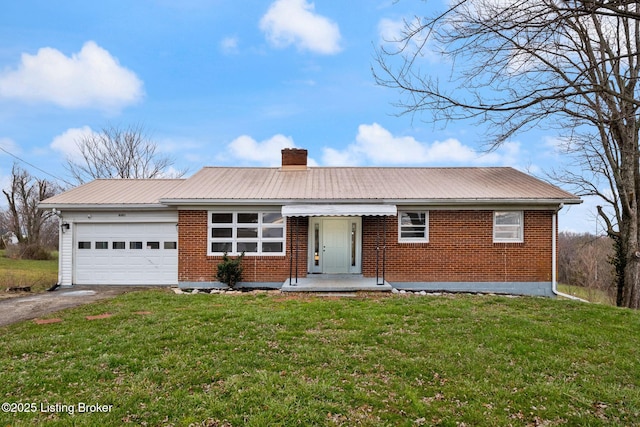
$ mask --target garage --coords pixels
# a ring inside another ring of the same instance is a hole
[[[176,285],[178,280],[178,258],[176,221],[171,222],[121,223],[74,223],[74,244],[73,283],[79,285]]]

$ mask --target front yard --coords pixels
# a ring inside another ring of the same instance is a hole
[[[62,322],[40,325],[29,321],[0,329],[0,391],[9,410],[0,413],[0,425],[177,425],[181,426],[264,425],[407,425],[493,426],[498,425],[635,425],[640,418],[640,313],[616,308],[551,299],[478,296],[379,296],[363,298],[325,298],[271,294],[215,295],[175,295],[163,290],[131,293],[108,301],[55,314]],[[35,412],[24,412],[25,404],[34,404]]]
[[[58,261],[56,252],[54,259],[45,261],[33,260],[18,260],[5,257],[5,251],[0,249],[0,299],[24,295],[23,293],[17,294],[6,291],[10,288],[23,287],[30,287],[32,292],[42,292],[57,283],[58,279]]]

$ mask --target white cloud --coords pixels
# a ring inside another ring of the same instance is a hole
[[[299,50],[307,50],[322,54],[336,54],[341,50],[340,43],[341,36],[338,25],[327,18],[315,13],[315,3],[308,3],[304,0],[275,0],[260,21],[260,28],[266,35],[267,40],[274,46],[278,48],[284,48],[294,44]]]
[[[14,155],[19,154],[20,150],[20,148],[12,139],[6,138],[0,138],[0,146],[3,150],[0,150],[0,156],[6,155],[10,155],[7,152],[8,152]]]
[[[384,47],[386,51],[396,53],[403,52],[408,55],[414,54],[420,51],[419,57],[427,59],[430,62],[438,62],[440,58],[432,41],[428,39],[426,31],[419,33],[413,34],[412,30],[420,27],[422,24],[417,17],[413,21],[402,19],[395,20],[384,18],[379,21],[378,26],[379,43]],[[408,33],[412,33],[412,37],[408,37]]]
[[[81,128],[71,128],[54,138],[50,145],[52,149],[59,152],[65,156],[65,158],[69,158],[76,161],[81,156],[78,147],[78,141],[90,136],[97,136],[99,135],[90,128],[91,127],[85,126]]]
[[[418,164],[441,165],[508,165],[513,166],[518,160],[519,144],[514,142],[506,143],[497,150],[489,153],[478,152],[473,148],[462,144],[459,140],[452,138],[442,141],[435,141],[431,143],[421,142],[410,136],[395,136],[376,122],[370,125],[364,124],[359,126],[355,143],[351,144],[344,150],[325,148],[323,154],[323,163],[330,166],[349,165],[359,165],[371,163],[379,165],[405,165]]]
[[[257,141],[253,138],[247,135],[243,135],[235,139],[227,145],[227,148],[223,154],[217,157],[217,161],[228,163],[231,159],[235,164],[248,165],[256,165],[261,166],[276,167],[281,165],[281,151],[285,148],[297,148],[292,138],[280,134],[276,134],[270,138],[262,141]],[[318,166],[317,162],[313,158],[308,158],[308,166]]]
[[[294,148],[295,146],[292,138],[279,134],[277,134],[266,140],[259,142],[247,135],[243,135],[235,139],[228,145],[227,150],[231,158],[244,163],[256,164],[266,166],[278,166],[281,162],[281,150],[284,148]]]
[[[92,41],[87,41],[81,50],[69,57],[57,50],[49,47],[39,49],[36,55],[23,54],[20,63],[16,69],[0,73],[0,98],[9,98],[22,100],[28,102],[48,102],[66,108],[94,107],[110,111],[118,110],[125,106],[138,102],[143,96],[143,83],[133,72],[120,65],[110,53]]]
[[[384,18],[379,21],[378,26],[378,30],[381,44],[395,43],[401,41],[405,37],[404,33],[405,27],[405,20],[393,20]]]
[[[234,54],[238,53],[239,40],[236,36],[232,37],[231,36],[229,37],[225,37],[220,43],[220,48],[224,54]]]

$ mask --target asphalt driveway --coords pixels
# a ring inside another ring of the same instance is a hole
[[[38,318],[64,309],[82,305],[105,299],[111,298],[124,293],[143,290],[148,288],[143,287],[121,286],[94,286],[88,287],[78,286],[74,286],[70,288],[59,288],[54,291],[1,300],[0,301],[0,326],[5,326],[16,322]]]

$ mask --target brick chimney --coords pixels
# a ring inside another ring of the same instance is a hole
[[[285,148],[281,150],[282,156],[282,170],[307,170],[307,155],[308,153],[306,149],[292,148]]]

